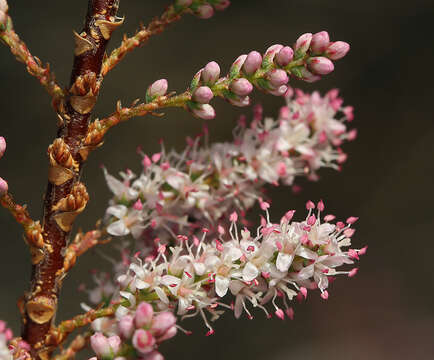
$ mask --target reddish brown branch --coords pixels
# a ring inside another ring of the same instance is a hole
[[[90,0],[84,28],[80,34],[75,34],[76,42],[74,62],[71,78],[71,84],[63,118],[63,123],[58,132],[58,137],[49,148],[48,152],[50,160],[49,182],[46,191],[44,203],[43,236],[48,246],[44,246],[44,255],[40,262],[33,265],[31,291],[26,295],[25,306],[26,314],[23,332],[23,337],[32,347],[35,358],[45,359],[49,357],[53,349],[50,344],[46,343],[57,308],[58,297],[63,278],[64,253],[74,219],[85,208],[88,198],[85,186],[79,180],[84,159],[80,152],[83,140],[87,133],[90,116],[96,101],[99,89],[97,83],[106,46],[109,40],[117,12],[118,0]]]

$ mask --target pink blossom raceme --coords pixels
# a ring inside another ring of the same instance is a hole
[[[251,231],[245,228],[239,231],[238,217],[236,213],[230,214],[230,224],[219,231],[216,239],[206,242],[209,229],[202,229],[201,239],[179,234],[180,243],[172,247],[170,253],[163,247],[157,257],[145,259],[133,258],[129,269],[119,279],[126,288],[121,292],[121,296],[127,299],[134,298],[139,294],[153,299],[154,306],[161,309],[174,310],[181,316],[200,315],[204,321],[210,335],[214,333],[205,313],[205,309],[214,319],[218,318],[223,309],[231,307],[222,302],[231,295],[235,300],[233,309],[237,318],[244,312],[252,319],[248,304],[263,310],[266,316],[270,318],[270,306],[278,318],[283,319],[286,313],[289,317],[293,318],[293,309],[289,307],[287,302],[297,297],[307,298],[307,290],[319,289],[321,297],[326,301],[329,296],[329,279],[341,274],[352,278],[357,272],[356,268],[346,268],[354,263],[355,254],[360,257],[364,251],[350,248],[354,231],[351,227],[354,217],[349,217],[350,221],[333,223],[322,216],[325,206],[321,200],[317,206],[312,202],[307,203],[308,212],[304,219],[297,221],[293,220],[294,211],[288,211],[277,224],[270,221],[269,204],[261,200],[261,207],[266,212],[257,230]],[[153,316],[152,326],[136,330],[133,336],[133,345],[141,353],[151,352],[155,344],[176,334],[175,317],[171,312],[167,311]],[[126,307],[121,311],[128,312],[130,308]]]

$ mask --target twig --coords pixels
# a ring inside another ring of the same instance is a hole
[[[8,46],[17,60],[25,64],[29,74],[37,78],[40,83],[52,98],[52,104],[56,112],[62,112],[60,108],[64,98],[65,94],[63,90],[56,82],[54,74],[51,72],[49,64],[44,67],[40,59],[32,55],[26,45],[14,30],[11,18],[8,16],[4,31],[0,31],[0,38],[4,44]]]
[[[103,77],[116,66],[128,53],[141,46],[149,40],[151,36],[158,34],[164,31],[167,26],[181,19],[182,14],[189,11],[189,8],[175,7],[174,5],[170,5],[163,13],[160,17],[154,18],[146,27],[142,27],[135,35],[128,37],[125,35],[119,47],[113,50],[109,56],[104,60],[101,73]]]

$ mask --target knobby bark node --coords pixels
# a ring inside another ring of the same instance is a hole
[[[88,10],[83,31],[74,34],[75,40],[74,60],[69,89],[67,96],[59,111],[60,124],[56,138],[48,149],[49,165],[49,179],[44,200],[44,214],[42,228],[42,234],[44,239],[43,254],[32,266],[31,289],[25,296],[22,338],[32,346],[34,358],[43,360],[50,358],[55,345],[47,342],[56,315],[59,293],[65,273],[63,269],[66,250],[72,225],[76,216],[83,211],[89,198],[85,186],[80,181],[81,170],[85,159],[81,150],[88,131],[89,120],[98,95],[101,82],[100,72],[105,52],[111,33],[121,22],[116,19],[118,0],[89,0]]]

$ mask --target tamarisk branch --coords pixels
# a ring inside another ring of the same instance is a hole
[[[85,159],[80,153],[82,142],[87,133],[89,120],[99,92],[98,80],[106,47],[112,31],[119,25],[116,16],[119,0],[90,0],[84,28],[80,33],[75,33],[75,57],[64,112],[60,113],[61,121],[55,141],[47,148],[50,162],[49,179],[44,201],[43,236],[47,245],[43,247],[43,255],[38,263],[33,264],[32,273],[31,289],[25,298],[25,316],[23,334],[23,339],[31,345],[35,359],[48,359],[57,344],[47,343],[47,336],[53,325],[53,321],[56,313],[59,293],[65,274],[62,270],[64,266],[64,259],[69,236],[75,217],[83,211],[89,198],[85,186],[80,182],[81,168]]]

